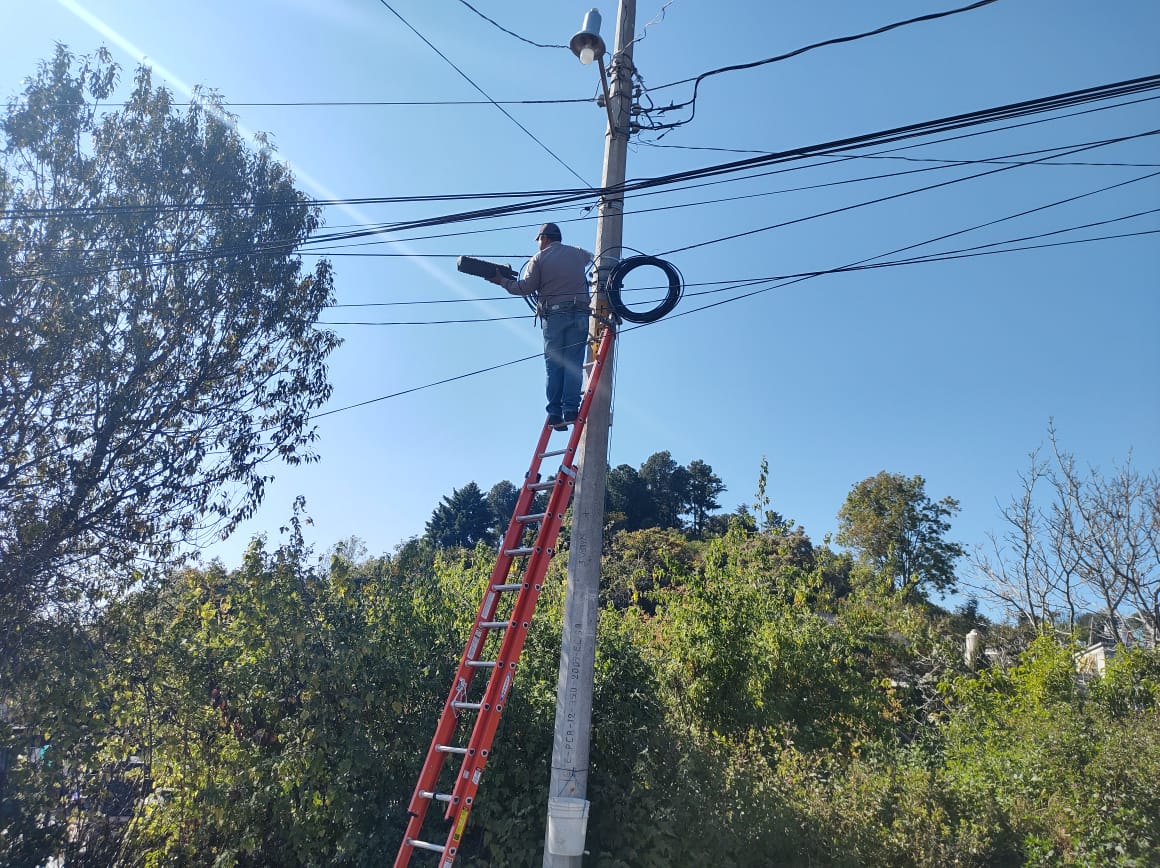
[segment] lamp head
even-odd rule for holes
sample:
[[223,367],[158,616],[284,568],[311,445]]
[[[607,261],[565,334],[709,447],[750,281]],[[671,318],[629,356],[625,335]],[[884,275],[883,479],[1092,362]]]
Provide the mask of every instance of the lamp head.
[[581,30],[572,37],[569,44],[570,49],[579,59],[582,64],[590,64],[595,58],[604,54],[606,49],[605,43],[600,34],[601,16],[598,10],[593,8],[585,16]]

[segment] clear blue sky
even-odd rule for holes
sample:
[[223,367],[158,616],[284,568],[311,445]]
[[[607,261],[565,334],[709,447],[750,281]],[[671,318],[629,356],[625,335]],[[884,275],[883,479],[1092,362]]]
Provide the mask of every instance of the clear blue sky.
[[[652,453],[668,449],[679,463],[705,459],[725,482],[724,508],[752,501],[761,458],[769,457],[772,504],[819,540],[836,528],[835,515],[853,484],[881,470],[925,476],[928,495],[962,502],[951,536],[971,547],[983,542],[1053,418],[1062,444],[1083,462],[1109,469],[1129,453],[1144,471],[1160,465],[1160,236],[1151,235],[821,277],[697,311],[741,291],[696,295],[730,282],[833,268],[1123,182],[1133,183],[919,248],[928,253],[1036,235],[1160,208],[1160,178],[1160,146],[1152,136],[1016,169],[816,219],[801,218],[997,167],[980,164],[874,179],[939,163],[860,158],[666,193],[629,202],[625,246],[656,254],[793,219],[792,225],[671,255],[689,286],[677,316],[624,334],[620,343],[610,463],[638,466]],[[484,98],[447,60],[496,101],[584,99],[596,93],[599,76],[564,50],[533,47],[497,29],[458,0],[390,0],[392,7],[447,58],[440,57],[379,0],[37,0],[3,0],[6,50],[0,56],[0,94],[10,97],[58,41],[83,54],[107,44],[129,76],[143,59],[181,100],[195,83],[221,91],[246,131],[268,131],[307,193],[322,198],[468,193],[573,187],[599,184],[606,114],[592,103],[504,105],[527,132],[490,104],[446,104]],[[714,76],[701,84],[694,120],[662,137],[642,135],[629,154],[628,177],[645,178],[1160,72],[1160,5],[1152,1],[1002,0],[988,7],[745,71]],[[267,532],[274,542],[297,494],[307,497],[308,538],[320,551],[353,534],[377,554],[420,532],[439,499],[472,479],[483,488],[522,476],[543,418],[542,363],[533,360],[320,418],[320,464],[280,470],[258,517],[212,552],[234,567],[250,534]],[[332,323],[478,319],[484,322],[431,325],[335,325],[345,344],[332,359],[335,409],[535,354],[541,342],[529,319],[520,300],[495,299],[496,287],[455,272],[454,256],[468,254],[520,264],[534,251],[534,227],[547,218],[562,224],[566,242],[594,246],[593,214],[575,208],[384,237],[334,256],[340,304],[433,301],[439,304],[335,308],[323,318]],[[716,68],[768,58],[809,44],[960,5],[966,1],[759,3],[640,0],[635,61],[655,106],[688,99],[692,85],[660,87]],[[1160,129],[1160,100],[1146,102],[894,152],[923,160],[986,160]],[[590,6],[586,3],[476,0],[473,5],[508,29],[538,43],[566,43]],[[328,228],[433,216],[493,202],[328,208]],[[1154,213],[1030,243],[1160,229]],[[441,105],[328,106],[243,105],[321,101],[435,102]],[[611,47],[616,7],[599,6]]]

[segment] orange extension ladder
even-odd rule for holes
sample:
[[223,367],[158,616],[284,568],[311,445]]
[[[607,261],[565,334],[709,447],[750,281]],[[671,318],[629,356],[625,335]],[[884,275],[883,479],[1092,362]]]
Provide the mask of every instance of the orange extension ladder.
[[[438,868],[452,868],[513,679],[568,503],[574,490],[577,472],[575,460],[580,438],[614,338],[614,328],[605,325],[589,370],[579,411],[564,450],[546,451],[553,429],[545,423],[497,556],[496,562],[433,737],[408,808],[409,821],[393,868],[406,868],[417,850],[439,853]],[[451,822],[443,844],[420,839],[429,807],[434,800],[444,804],[444,820]],[[462,757],[460,769],[448,793],[437,791],[446,756],[452,754]],[[469,693],[477,669],[490,671],[481,697],[472,700]],[[553,456],[563,456],[557,473],[549,479],[541,482],[541,462]],[[488,636],[494,633],[503,636],[494,659],[485,659]],[[538,493],[550,491],[545,512],[530,513]],[[510,615],[499,616],[500,601],[511,599]],[[470,737],[464,746],[454,744],[457,734],[461,737],[470,727]],[[525,532],[539,526],[532,544],[525,545]],[[465,713],[475,713],[474,725]]]

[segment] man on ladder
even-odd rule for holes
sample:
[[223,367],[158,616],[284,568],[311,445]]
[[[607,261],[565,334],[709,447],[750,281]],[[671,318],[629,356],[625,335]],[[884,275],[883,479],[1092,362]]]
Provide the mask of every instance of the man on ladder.
[[498,272],[488,279],[514,295],[534,295],[538,298],[537,313],[543,323],[544,353],[547,378],[546,388],[548,423],[559,432],[575,421],[580,403],[584,361],[589,325],[589,289],[586,270],[594,255],[581,248],[562,244],[562,232],[555,223],[544,223],[535,237],[540,249],[530,260],[524,278],[509,278]]

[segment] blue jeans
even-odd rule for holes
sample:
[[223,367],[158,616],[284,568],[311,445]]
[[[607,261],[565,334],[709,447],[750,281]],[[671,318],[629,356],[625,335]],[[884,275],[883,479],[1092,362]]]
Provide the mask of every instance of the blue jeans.
[[566,310],[549,313],[544,317],[544,354],[547,378],[546,393],[548,414],[558,416],[576,414],[580,404],[589,322],[589,314],[585,311]]

